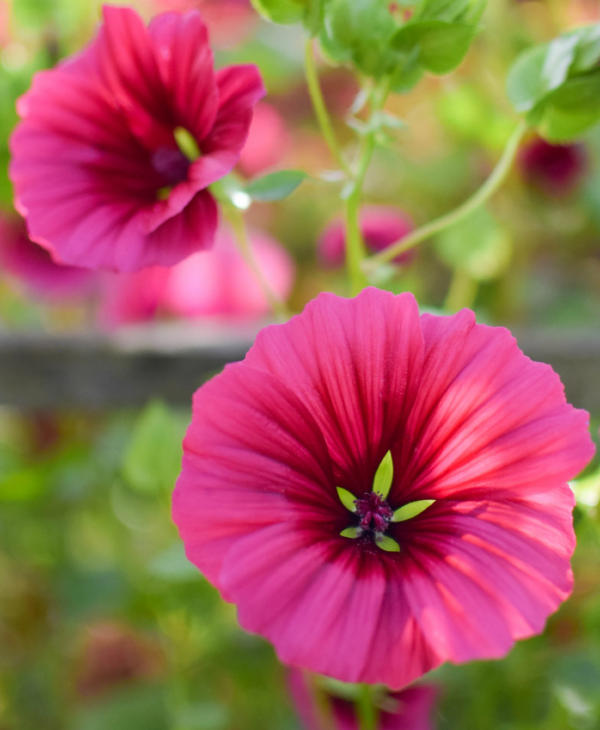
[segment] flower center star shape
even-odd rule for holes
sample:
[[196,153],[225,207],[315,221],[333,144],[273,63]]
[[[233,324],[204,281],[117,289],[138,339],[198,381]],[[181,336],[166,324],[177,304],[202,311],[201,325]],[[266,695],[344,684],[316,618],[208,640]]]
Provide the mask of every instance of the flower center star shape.
[[405,504],[394,511],[387,500],[392,485],[394,473],[391,452],[387,452],[375,475],[372,491],[364,493],[363,497],[357,498],[349,491],[338,487],[337,492],[341,502],[353,515],[352,524],[340,532],[341,536],[353,539],[359,539],[365,550],[372,546],[388,552],[400,552],[400,544],[392,535],[386,534],[391,523],[404,521],[416,516],[433,504],[435,500],[421,500]]

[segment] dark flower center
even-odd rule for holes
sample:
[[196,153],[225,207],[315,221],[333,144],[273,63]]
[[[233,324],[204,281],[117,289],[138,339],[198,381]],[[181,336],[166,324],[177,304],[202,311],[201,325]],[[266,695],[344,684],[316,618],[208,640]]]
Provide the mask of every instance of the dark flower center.
[[186,179],[191,162],[179,149],[167,147],[161,147],[152,154],[152,165],[156,172],[160,174],[164,179],[165,185],[171,186],[176,185]]
[[386,500],[378,492],[366,492],[362,498],[355,500],[356,512],[360,519],[359,526],[361,529],[381,533],[385,532],[393,516],[393,511]]

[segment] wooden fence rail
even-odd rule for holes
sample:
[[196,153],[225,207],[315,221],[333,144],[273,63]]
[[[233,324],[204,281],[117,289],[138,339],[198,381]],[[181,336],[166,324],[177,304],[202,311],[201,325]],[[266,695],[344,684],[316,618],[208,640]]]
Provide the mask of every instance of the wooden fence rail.
[[[90,335],[61,335],[0,333],[0,404],[27,409],[68,408],[76,407],[99,409],[142,405],[152,398],[161,398],[173,404],[189,404],[192,393],[205,379],[221,369],[226,363],[242,359],[254,340],[256,330],[213,328],[176,324],[122,330],[114,336]],[[522,329],[515,332],[520,347],[533,359],[549,363],[561,376],[570,402],[600,415],[600,330],[536,330]]]

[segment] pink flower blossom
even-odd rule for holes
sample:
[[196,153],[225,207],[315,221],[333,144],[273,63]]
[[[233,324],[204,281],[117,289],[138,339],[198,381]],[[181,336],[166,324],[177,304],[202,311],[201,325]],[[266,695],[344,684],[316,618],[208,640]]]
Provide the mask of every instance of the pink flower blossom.
[[125,325],[145,322],[153,320],[157,315],[162,303],[170,269],[156,266],[146,268],[130,274],[117,274],[107,273],[102,276],[100,289],[101,303],[98,316],[100,326],[109,329]]
[[[372,254],[380,251],[407,235],[414,227],[412,220],[403,212],[395,208],[380,206],[366,206],[361,212],[360,222],[361,230],[367,248]],[[319,238],[318,247],[318,256],[321,263],[328,267],[339,267],[344,264],[346,247],[345,224],[341,219],[336,219],[328,225]],[[414,250],[398,255],[393,262],[400,264],[409,262],[414,257]]]
[[[100,312],[100,323],[107,328],[155,319],[159,313],[189,319],[210,317],[238,320],[255,320],[268,314],[270,306],[254,275],[240,254],[229,232],[221,228],[217,235],[214,248],[210,251],[195,254],[171,269],[151,267],[132,274],[119,275],[107,274],[102,279],[102,306]],[[289,296],[294,279],[295,267],[292,259],[282,246],[264,233],[254,232],[250,234],[250,242],[258,264],[266,280],[276,294],[284,301]]]
[[153,265],[172,266],[195,251],[211,248],[217,224],[217,206],[207,187],[231,171],[238,160],[250,126],[253,106],[265,93],[257,68],[253,66],[230,66],[215,73],[205,25],[196,11],[183,15],[168,12],[155,18],[147,29],[132,9],[104,6],[104,22],[96,39],[82,52],[56,68],[36,74],[31,90],[17,102],[21,121],[11,139],[13,159],[10,170],[19,211],[26,216],[31,237],[66,263],[75,265],[127,272]]
[[526,181],[542,190],[546,194],[552,197],[563,197],[571,193],[582,179],[587,166],[587,158],[584,147],[580,144],[554,145],[541,138],[534,138],[520,151],[519,162],[521,172]]
[[29,239],[24,222],[21,218],[0,216],[0,265],[3,270],[23,283],[30,293],[45,299],[60,300],[71,300],[85,297],[91,292],[95,279],[93,274],[85,269],[55,263],[49,252]]
[[[186,318],[215,317],[243,320],[257,319],[269,313],[270,306],[254,274],[243,259],[229,232],[222,229],[213,251],[194,255],[174,268],[169,277],[164,296],[164,305],[167,311],[174,315]],[[290,294],[294,279],[295,269],[293,261],[283,247],[264,233],[251,233],[250,241],[258,266],[269,285],[280,299],[286,300]]]
[[[528,360],[507,330],[478,324],[469,309],[452,316],[420,315],[414,297],[368,288],[352,301],[323,293],[288,323],[264,328],[243,362],[230,365],[195,393],[192,422],[185,438],[183,468],[175,489],[173,513],[189,558],[220,591],[225,600],[237,604],[240,625],[273,641],[281,662],[350,682],[382,683],[397,690],[446,660],[458,663],[504,656],[515,641],[543,631],[545,620],[572,591],[570,560],[575,542],[572,526],[573,495],[567,484],[588,462],[595,451],[588,432],[588,414],[567,405],[559,378],[549,366]],[[368,500],[384,457],[393,463],[393,481],[381,504],[371,503],[372,518],[367,528],[358,527],[367,510],[343,506],[340,488],[352,500]]]
[[290,139],[283,119],[279,112],[271,105],[261,101],[256,105],[246,145],[242,151],[240,159],[240,167],[247,176],[254,176],[278,164],[282,159],[288,150]]
[[[321,708],[306,676],[300,670],[290,670],[288,677],[288,687],[297,712],[306,730],[360,730],[355,705],[352,701],[336,695],[323,689],[325,707]],[[432,730],[433,726],[431,718],[438,691],[434,685],[421,685],[408,688],[398,692],[381,694],[377,730]],[[333,719],[333,726],[327,721]],[[330,717],[322,717],[325,712]]]

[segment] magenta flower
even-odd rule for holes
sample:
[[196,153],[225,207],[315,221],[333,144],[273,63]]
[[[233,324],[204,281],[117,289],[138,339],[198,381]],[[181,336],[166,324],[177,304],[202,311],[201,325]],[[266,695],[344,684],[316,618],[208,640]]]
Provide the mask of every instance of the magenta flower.
[[[375,254],[401,239],[413,230],[414,226],[412,220],[403,212],[396,208],[381,206],[365,206],[361,212],[360,222],[362,234],[368,251]],[[323,266],[330,267],[339,267],[343,265],[345,260],[346,245],[345,224],[341,219],[335,219],[326,228],[320,236],[317,247],[318,257]],[[413,258],[415,251],[409,251],[396,257],[393,262],[397,264],[405,264]]]
[[170,12],[156,17],[147,28],[132,9],[104,6],[104,22],[96,39],[81,53],[52,70],[36,74],[31,90],[17,102],[21,120],[11,139],[13,159],[10,169],[19,211],[26,216],[31,237],[66,263],[87,267],[129,272],[151,265],[172,266],[195,251],[211,248],[217,224],[217,206],[207,187],[231,171],[238,160],[250,126],[253,106],[265,93],[257,68],[253,66],[231,66],[215,73],[206,28],[197,12],[181,15]]
[[581,180],[587,167],[587,158],[584,147],[580,144],[554,145],[541,138],[533,138],[522,150],[519,157],[519,165],[523,176],[527,182],[535,186],[551,197],[564,197],[573,191]]
[[53,261],[49,252],[29,239],[24,222],[21,218],[1,215],[0,220],[0,267],[23,284],[29,293],[47,300],[63,301],[81,299],[90,294],[95,282],[94,274],[86,269],[62,265]]
[[477,324],[469,309],[452,316],[419,315],[415,298],[368,288],[352,301],[323,293],[288,323],[263,329],[243,362],[231,365],[195,393],[192,421],[184,442],[183,468],[175,489],[173,513],[189,557],[229,602],[237,604],[241,626],[271,639],[282,662],[349,682],[382,683],[397,690],[446,660],[458,662],[503,656],[517,640],[542,631],[547,616],[569,595],[573,583],[569,560],[575,545],[571,513],[574,501],[567,484],[588,462],[595,451],[588,432],[588,414],[567,405],[559,378],[549,366],[528,360],[507,330]]
[[[321,688],[325,708],[318,701],[307,677],[300,670],[291,670],[288,676],[288,686],[295,708],[306,730],[360,730],[355,705],[351,700]],[[381,692],[378,701],[379,716],[377,730],[433,730],[432,715],[438,692],[438,688],[430,684],[411,687],[395,693]],[[329,717],[323,717],[325,712]]]

